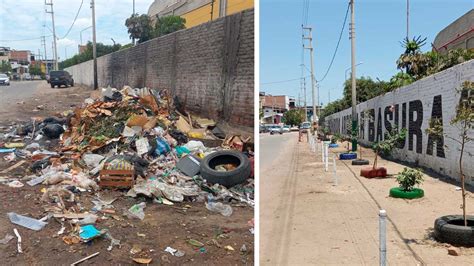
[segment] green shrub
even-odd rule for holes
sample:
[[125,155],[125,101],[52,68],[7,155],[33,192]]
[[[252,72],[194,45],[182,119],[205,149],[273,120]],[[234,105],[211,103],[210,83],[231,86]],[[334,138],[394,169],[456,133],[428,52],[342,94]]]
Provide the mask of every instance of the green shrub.
[[414,187],[416,185],[420,185],[423,181],[423,173],[416,169],[408,168],[406,166],[402,172],[398,174],[396,178],[400,188],[404,191],[411,191]]

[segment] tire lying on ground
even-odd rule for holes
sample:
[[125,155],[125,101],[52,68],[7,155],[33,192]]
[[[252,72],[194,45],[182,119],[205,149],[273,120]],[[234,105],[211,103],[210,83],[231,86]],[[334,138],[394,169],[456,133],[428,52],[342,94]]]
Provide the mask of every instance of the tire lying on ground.
[[464,226],[464,221],[462,215],[448,215],[446,216],[442,216],[435,220],[434,227],[434,236],[438,241],[448,243],[454,245],[458,245],[471,247],[474,246],[474,216],[467,215],[468,226]]
[[[212,184],[217,183],[227,187],[231,187],[238,184],[242,183],[250,176],[251,168],[249,160],[247,156],[240,152],[231,150],[226,150],[224,151],[218,151],[208,155],[204,158],[201,164],[200,172],[203,179]],[[222,165],[226,165],[231,164],[237,167],[236,168],[228,171],[220,171],[216,170],[216,166]]]
[[403,190],[399,187],[395,187],[390,189],[389,194],[392,197],[396,198],[400,198],[411,199],[420,198],[424,196],[424,192],[423,190],[418,188],[414,188],[410,191],[405,191]]
[[352,160],[352,165],[369,165],[369,160],[363,159],[354,159],[356,160]]
[[342,153],[339,155],[339,159],[342,160],[352,160],[357,158],[357,153]]

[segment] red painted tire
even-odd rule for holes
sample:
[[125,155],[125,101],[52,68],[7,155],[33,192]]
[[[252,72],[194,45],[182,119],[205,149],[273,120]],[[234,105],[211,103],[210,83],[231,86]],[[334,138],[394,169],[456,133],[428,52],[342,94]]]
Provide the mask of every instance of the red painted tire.
[[369,167],[371,168],[365,168],[361,169],[360,175],[367,178],[385,177],[387,176],[387,172],[386,168],[382,167],[378,167],[374,169],[375,168]]

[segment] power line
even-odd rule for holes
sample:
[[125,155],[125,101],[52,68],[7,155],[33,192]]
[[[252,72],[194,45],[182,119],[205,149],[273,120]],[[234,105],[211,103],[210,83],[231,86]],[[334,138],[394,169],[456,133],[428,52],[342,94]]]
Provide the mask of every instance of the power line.
[[270,82],[260,83],[262,85],[274,84],[279,83],[284,83],[298,80],[302,80],[304,78],[310,77],[308,76],[305,77],[303,77],[291,79],[278,81],[274,81]]
[[330,70],[333,64],[335,57],[337,53],[338,49],[343,33],[347,20],[350,4],[348,4],[344,20],[340,34],[335,50],[330,63],[326,72],[322,78],[319,82],[323,81],[326,77]]
[[82,0],[78,10],[74,19],[66,34],[61,38],[59,39],[62,39],[66,38],[68,34],[69,34],[77,19],[83,4],[84,0]]
[[[42,38],[43,36],[38,36],[40,37],[30,38],[24,39],[8,40],[0,40],[0,42],[13,42],[24,41],[37,40]],[[53,35],[48,35],[46,36],[44,37],[50,37]]]

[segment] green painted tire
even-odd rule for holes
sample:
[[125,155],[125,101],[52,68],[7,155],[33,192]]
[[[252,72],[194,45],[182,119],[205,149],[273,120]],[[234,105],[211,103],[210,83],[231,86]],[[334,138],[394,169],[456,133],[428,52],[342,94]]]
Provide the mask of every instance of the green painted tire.
[[399,187],[393,187],[395,188],[391,188],[390,191],[389,195],[392,197],[396,198],[400,198],[411,199],[420,198],[424,196],[424,192],[422,189],[416,188],[410,191],[404,191]]

